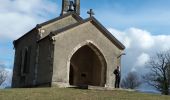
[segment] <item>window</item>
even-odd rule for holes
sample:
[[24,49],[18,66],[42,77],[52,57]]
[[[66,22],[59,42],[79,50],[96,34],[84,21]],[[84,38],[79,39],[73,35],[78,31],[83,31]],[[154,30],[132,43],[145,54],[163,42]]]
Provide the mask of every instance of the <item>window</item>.
[[29,48],[27,47],[23,49],[21,55],[21,75],[24,76],[29,73],[29,68],[30,66],[29,67],[30,61],[30,55],[31,51],[30,53],[31,50],[29,46]]

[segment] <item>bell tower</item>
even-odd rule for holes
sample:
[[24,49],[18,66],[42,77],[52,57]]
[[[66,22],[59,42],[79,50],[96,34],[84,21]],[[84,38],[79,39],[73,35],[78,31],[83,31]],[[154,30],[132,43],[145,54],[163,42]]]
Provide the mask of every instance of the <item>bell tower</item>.
[[79,16],[80,14],[80,0],[62,0],[62,10],[60,15],[62,16],[63,15],[69,12],[74,12],[78,14]]
[[79,16],[80,14],[80,0],[74,0],[75,4],[75,11]]
[[68,0],[62,0],[62,8],[61,15],[65,15],[63,14],[67,13],[68,8],[69,4]]

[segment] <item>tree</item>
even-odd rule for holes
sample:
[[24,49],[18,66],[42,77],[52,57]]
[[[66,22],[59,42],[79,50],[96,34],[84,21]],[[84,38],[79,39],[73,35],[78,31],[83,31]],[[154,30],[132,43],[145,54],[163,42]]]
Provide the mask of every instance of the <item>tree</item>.
[[123,88],[130,89],[134,89],[140,86],[142,82],[141,82],[137,73],[135,72],[129,72],[126,77],[122,79],[121,84],[122,89]]
[[1,68],[0,69],[0,87],[5,80],[6,80],[7,76],[7,71],[5,69]]
[[149,73],[148,73],[143,77],[146,82],[150,85],[154,87],[163,94],[167,95],[169,94],[170,82],[170,51],[165,52],[157,53],[155,57],[150,58],[149,63],[148,61],[147,66],[150,69]]

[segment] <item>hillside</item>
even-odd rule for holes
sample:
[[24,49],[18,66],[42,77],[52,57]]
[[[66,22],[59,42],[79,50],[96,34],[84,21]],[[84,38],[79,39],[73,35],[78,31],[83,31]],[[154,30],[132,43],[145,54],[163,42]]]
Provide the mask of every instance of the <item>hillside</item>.
[[120,90],[107,91],[101,90],[85,90],[69,88],[36,88],[32,89],[12,89],[0,90],[0,100],[170,100],[170,96],[157,95],[153,94],[148,94],[133,92],[124,91]]

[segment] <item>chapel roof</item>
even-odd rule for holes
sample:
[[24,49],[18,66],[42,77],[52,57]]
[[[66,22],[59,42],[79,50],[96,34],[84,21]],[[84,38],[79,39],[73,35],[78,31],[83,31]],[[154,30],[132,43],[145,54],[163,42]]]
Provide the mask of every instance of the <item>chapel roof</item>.
[[78,22],[74,24],[72,24],[61,29],[51,32],[50,34],[43,38],[37,41],[39,42],[46,38],[50,36],[53,36],[65,31],[71,29],[87,22],[92,22],[94,26],[95,25],[108,39],[120,49],[123,50],[125,49],[125,46],[110,33],[97,19],[93,17],[90,17],[86,19],[82,19],[77,13],[71,12],[72,13],[68,13],[53,19],[40,24],[37,24],[35,28],[34,28],[30,31],[18,39],[13,42],[18,42],[19,40],[27,35],[34,30],[37,30],[42,27],[49,24],[62,19],[69,16],[73,16]]
[[69,12],[61,16],[55,18],[42,23],[38,24],[32,29],[16,40],[13,41],[16,42],[17,42],[21,39],[26,36],[30,33],[35,30],[37,30],[42,27],[46,25],[50,24],[56,21],[60,20],[69,16],[71,16],[77,20],[79,22],[81,22],[83,19],[77,14],[73,12]]

